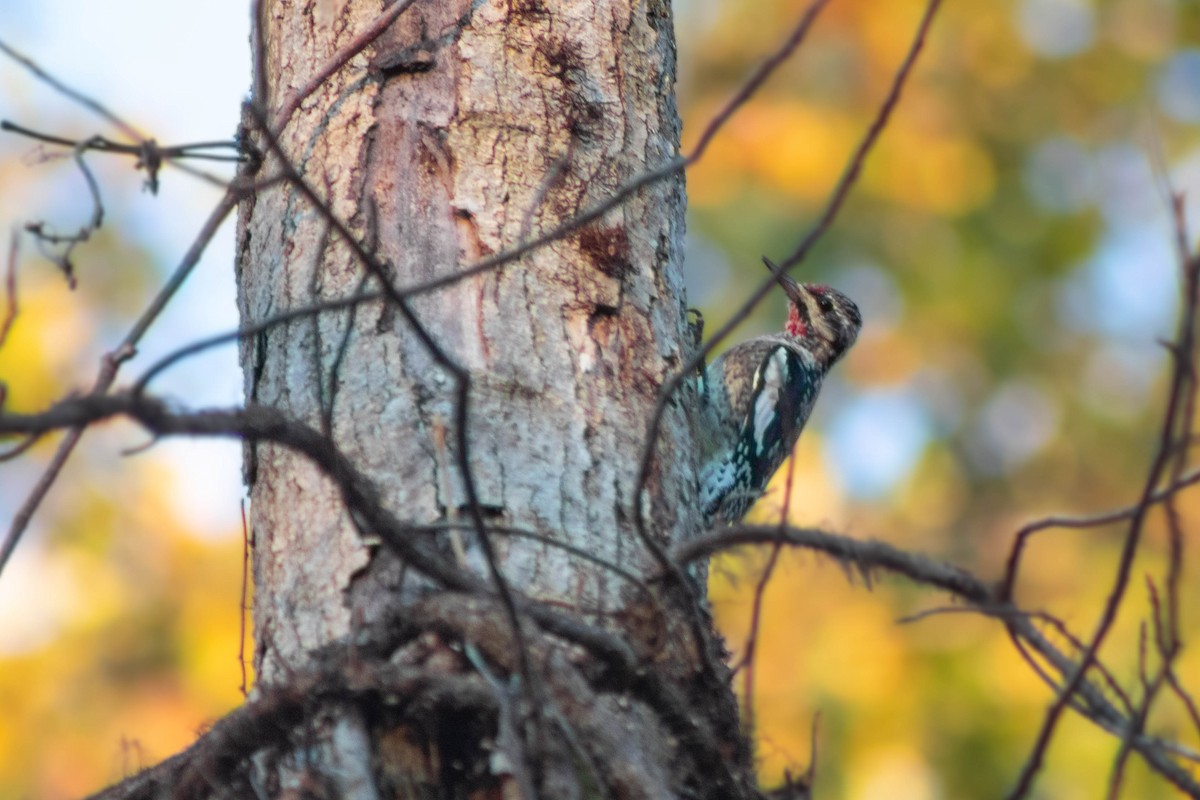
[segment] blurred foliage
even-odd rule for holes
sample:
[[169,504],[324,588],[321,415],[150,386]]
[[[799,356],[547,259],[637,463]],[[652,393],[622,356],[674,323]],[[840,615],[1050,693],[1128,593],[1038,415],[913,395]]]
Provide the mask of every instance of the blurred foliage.
[[[1134,502],[1148,467],[1162,411],[1166,356],[1155,340],[1173,333],[1177,271],[1162,176],[1195,197],[1200,85],[1196,40],[1200,6],[1164,0],[1028,0],[944,6],[920,63],[849,204],[799,275],[843,288],[862,305],[866,324],[862,338],[831,379],[795,458],[791,521],[910,547],[998,580],[1017,528],[1047,513],[1093,513]],[[785,552],[764,597],[753,691],[761,774],[767,785],[808,768],[814,716],[818,714],[817,797],[868,798],[995,797],[1011,788],[1052,696],[1015,652],[998,624],[959,611],[899,624],[905,616],[950,605],[947,598],[885,577],[871,585],[823,556]],[[800,51],[738,117],[689,176],[691,295],[715,330],[763,277],[759,254],[782,258],[806,234],[883,99],[925,4],[918,0],[831,2]],[[797,0],[761,0],[754,9],[726,0],[689,0],[678,8],[684,148],[808,5]],[[1042,532],[1026,557],[1017,596],[1026,607],[1057,613],[1079,635],[1090,635],[1113,580],[1122,525],[1092,530]],[[1103,797],[1118,741],[1074,717],[1056,734],[1036,797]],[[1139,627],[1150,611],[1143,575],[1163,580],[1165,542],[1161,515],[1152,518],[1124,609],[1101,656],[1136,695]],[[770,549],[732,554],[713,568],[712,603],[736,661],[748,636],[753,597]],[[1176,699],[1163,697],[1154,707],[1149,727],[1200,748],[1200,739]],[[1130,768],[1121,797],[1176,796],[1139,764]],[[1182,602],[1187,642],[1200,637],[1200,585],[1191,577]],[[743,329],[755,333],[781,324],[784,307],[779,299],[765,303]],[[777,521],[786,489],[782,471],[754,518]],[[1200,657],[1186,649],[1178,673],[1200,692]],[[1188,519],[1196,518],[1200,496],[1192,490],[1181,498]]]
[[[1133,502],[1151,455],[1166,359],[1154,339],[1170,333],[1175,293],[1170,231],[1156,168],[1194,196],[1200,165],[1195,124],[1200,114],[1200,8],[1180,0],[1005,0],[946,4],[897,111],[840,218],[799,274],[843,288],[860,302],[868,323],[861,340],[831,380],[794,460],[791,519],[930,553],[996,580],[1017,527],[1045,513],[1098,511]],[[236,704],[241,537],[202,538],[169,496],[177,491],[151,452],[112,466],[112,454],[141,440],[131,427],[92,432],[0,584],[0,796],[73,797],[182,748],[202,726]],[[816,714],[818,798],[966,798],[999,796],[1012,784],[1051,697],[994,622],[952,610],[900,625],[900,618],[948,605],[947,598],[883,577],[871,583],[812,553],[784,553],[764,599],[753,695],[763,782],[807,769]],[[688,177],[690,297],[716,329],[763,275],[759,255],[786,255],[815,218],[885,93],[924,5],[919,0],[833,0],[796,56],[731,123]],[[76,293],[36,259],[21,271],[22,316],[0,358],[11,409],[30,410],[91,381],[98,358],[153,290],[156,272],[143,248],[106,230],[80,256],[89,264]],[[799,0],[679,0],[676,9],[685,146],[804,10]],[[1017,596],[1024,605],[1057,613],[1079,634],[1090,633],[1114,574],[1121,527],[1041,533],[1026,560]],[[1069,715],[1054,740],[1036,796],[1068,799],[1102,797],[1117,742]],[[1139,626],[1149,606],[1141,575],[1162,576],[1165,550],[1161,516],[1151,521],[1125,609],[1101,656],[1127,685],[1136,684]],[[735,658],[747,636],[754,588],[768,551],[747,550],[722,559],[712,570],[712,601]],[[43,171],[0,159],[0,209],[7,220],[78,202],[78,187],[42,190]],[[0,505],[6,524],[30,481],[29,462],[0,466]],[[1148,726],[1200,748],[1177,702],[1163,697]],[[1133,759],[1122,797],[1174,796]],[[1196,641],[1200,585],[1189,572],[1183,606],[1186,641]],[[766,302],[738,336],[781,325],[782,303]],[[1186,648],[1177,672],[1200,690],[1200,654]],[[777,520],[785,486],[778,481],[755,514]],[[1200,494],[1188,491],[1181,500],[1187,522],[1200,516]],[[31,455],[41,465],[55,442],[44,442]]]

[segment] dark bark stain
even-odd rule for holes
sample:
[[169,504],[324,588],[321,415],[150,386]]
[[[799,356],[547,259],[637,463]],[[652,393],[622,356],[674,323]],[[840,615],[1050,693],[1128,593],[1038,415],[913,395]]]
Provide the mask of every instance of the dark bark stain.
[[536,52],[544,62],[544,73],[559,81],[563,88],[563,95],[560,102],[567,129],[575,140],[587,143],[595,141],[601,136],[604,119],[604,105],[596,100],[600,93],[588,71],[588,65],[578,44],[570,40],[546,36],[537,43]]
[[433,22],[435,30],[431,31],[431,21],[425,13],[409,13],[396,23],[375,42],[374,51],[368,65],[368,70],[373,77],[386,79],[403,75],[414,75],[432,71],[438,67],[437,52],[456,44],[461,37],[463,30],[471,24],[474,14],[481,4],[480,0],[472,0],[463,12],[448,24],[444,23],[444,12],[434,15],[442,19],[443,23]]
[[626,277],[632,270],[630,241],[626,229],[622,226],[589,226],[579,233],[579,246],[581,251],[599,271],[608,276],[620,280]]
[[433,54],[427,50],[420,48],[414,49],[406,48],[402,51],[382,54],[373,59],[369,68],[386,78],[401,75],[417,74],[432,71],[436,65],[436,60]]
[[531,19],[538,19],[550,16],[550,12],[546,6],[544,0],[513,0],[509,5],[510,15],[525,17]]

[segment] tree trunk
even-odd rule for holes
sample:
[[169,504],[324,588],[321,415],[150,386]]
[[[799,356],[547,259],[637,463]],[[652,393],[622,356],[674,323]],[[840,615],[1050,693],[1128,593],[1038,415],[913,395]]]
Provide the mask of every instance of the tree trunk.
[[[451,593],[379,540],[341,488],[304,456],[274,443],[247,443],[246,472],[252,503],[258,708],[303,707],[303,726],[254,743],[250,783],[256,791],[363,797],[489,796],[585,797],[737,796],[752,782],[727,683],[684,585],[668,578],[635,529],[639,501],[648,536],[663,546],[699,528],[689,392],[667,405],[645,491],[638,496],[638,463],[660,387],[687,356],[686,311],[681,270],[684,200],[681,176],[649,185],[603,218],[520,259],[411,298],[416,324],[394,298],[294,320],[242,343],[247,402],[277,408],[323,433],[369,478],[386,509],[454,568],[489,581],[487,591]],[[250,137],[266,156],[258,178],[278,175],[289,161],[394,287],[401,289],[443,278],[559,225],[610,196],[624,182],[676,156],[680,127],[673,98],[674,40],[668,0],[452,0],[415,3],[369,48],[332,76],[297,110],[275,144],[262,134]],[[380,288],[381,282],[298,184],[282,183],[261,190],[241,208],[237,270],[242,320],[251,325],[290,309]],[[266,118],[279,130],[278,110],[381,11],[377,0],[266,0],[261,9]],[[488,545],[515,600],[507,600],[488,564]],[[493,533],[480,540],[480,517]]]
[[[446,276],[558,224],[606,197],[626,180],[673,157],[680,132],[672,92],[674,49],[666,3],[632,4],[625,0],[563,4],[480,2],[415,3],[368,56],[359,56],[324,86],[286,128],[282,147],[339,218],[387,264],[395,285],[402,288]],[[502,267],[415,298],[415,315],[452,359],[470,374],[469,455],[479,503],[495,522],[548,535],[637,572],[650,565],[631,528],[637,461],[659,386],[684,357],[685,308],[681,270],[683,203],[680,179],[654,185],[582,232]],[[458,461],[455,381],[394,308],[374,305],[294,323],[245,344],[246,398],[282,409],[326,431],[376,481],[393,512],[414,524],[453,521],[469,509]],[[261,674],[267,680],[301,664],[314,648],[346,635],[358,610],[368,622],[398,596],[400,574],[382,570],[344,511],[338,494],[303,458],[264,444],[248,460],[255,535],[256,623]],[[243,318],[254,323],[288,308],[355,294],[362,288],[364,268],[294,188],[265,190],[243,210],[239,274]],[[264,10],[269,47],[265,59],[271,105],[285,98],[380,11],[377,2],[317,3],[270,2]],[[524,594],[606,615],[621,609],[628,591],[611,572],[574,558],[560,547],[511,538],[497,543],[504,575]],[[665,542],[697,526],[691,432],[678,404],[669,412],[659,444],[659,465],[644,497],[651,530]],[[482,570],[478,550],[464,534],[466,561]]]

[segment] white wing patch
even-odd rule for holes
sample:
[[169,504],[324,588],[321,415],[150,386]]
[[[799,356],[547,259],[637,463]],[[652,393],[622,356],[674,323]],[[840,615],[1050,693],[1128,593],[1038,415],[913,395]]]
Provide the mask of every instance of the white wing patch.
[[787,354],[784,348],[778,347],[769,355],[764,369],[760,369],[756,374],[754,383],[753,424],[753,435],[757,453],[761,454],[764,449],[764,437],[779,413],[779,398],[787,376]]
[[722,498],[731,490],[735,483],[736,470],[731,460],[727,454],[711,461],[702,468],[700,476],[700,496],[701,506],[707,515],[715,512]]

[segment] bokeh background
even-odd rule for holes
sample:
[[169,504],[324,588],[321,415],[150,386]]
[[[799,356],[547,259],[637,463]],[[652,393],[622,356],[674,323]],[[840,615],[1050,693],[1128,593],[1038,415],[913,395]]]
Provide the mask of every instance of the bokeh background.
[[[899,108],[837,223],[801,272],[854,296],[867,318],[862,339],[829,382],[793,463],[792,520],[915,549],[997,579],[1017,528],[1047,513],[1085,513],[1127,505],[1137,497],[1162,412],[1166,357],[1157,340],[1172,333],[1179,279],[1164,181],[1194,196],[1200,188],[1200,7],[1181,0],[1008,0],[946,4]],[[122,451],[147,443],[136,427],[114,424],[89,432],[0,581],[0,798],[77,796],[175,752],[241,699],[239,652],[242,557],[239,448],[229,443],[170,441],[129,457]],[[949,605],[948,598],[889,578],[870,583],[811,553],[783,553],[764,597],[753,697],[763,781],[807,769],[817,713],[819,798],[968,798],[1000,796],[1013,783],[1051,698],[994,622],[958,612],[901,623],[912,614]],[[716,329],[762,277],[761,255],[784,257],[809,227],[886,92],[924,6],[916,0],[832,0],[800,52],[732,122],[689,176],[688,298]],[[166,143],[229,138],[249,83],[245,0],[191,4],[142,0],[4,0],[0,37]],[[213,188],[173,171],[153,197],[125,161],[92,157],[107,207],[106,227],[78,253],[79,288],[74,292],[26,240],[18,278],[21,315],[0,359],[10,409],[30,411],[92,383],[100,354],[113,346],[179,258],[217,196]],[[798,0],[681,0],[675,4],[685,146],[804,10]],[[1097,530],[1044,532],[1029,554],[1017,593],[1022,604],[1058,614],[1082,635],[1091,631],[1115,571],[1120,525]],[[66,231],[86,220],[90,201],[75,166],[15,136],[0,135],[0,218],[7,229],[38,218]],[[125,375],[181,343],[235,327],[231,231],[226,229]],[[1117,742],[1069,715],[1053,741],[1037,797],[1102,797]],[[79,138],[114,130],[0,59],[0,118]],[[1101,655],[1130,687],[1137,679],[1138,629],[1149,608],[1142,575],[1163,575],[1163,520],[1154,517],[1118,628]],[[770,551],[745,551],[713,565],[713,606],[735,654],[746,640],[756,579]],[[236,404],[242,386],[232,347],[168,372],[160,390],[191,404]],[[0,519],[6,528],[52,450],[49,441],[16,463],[0,463]],[[1154,708],[1150,728],[1200,747],[1178,703],[1164,698]],[[1189,538],[1183,621],[1190,643],[1200,637],[1195,536]],[[1122,797],[1175,797],[1134,759]],[[770,297],[734,339],[781,326],[783,302]],[[1200,692],[1200,657],[1193,646],[1177,665],[1182,680]],[[784,491],[778,484],[754,513],[777,520]],[[1186,521],[1195,522],[1197,494],[1181,498]]]

